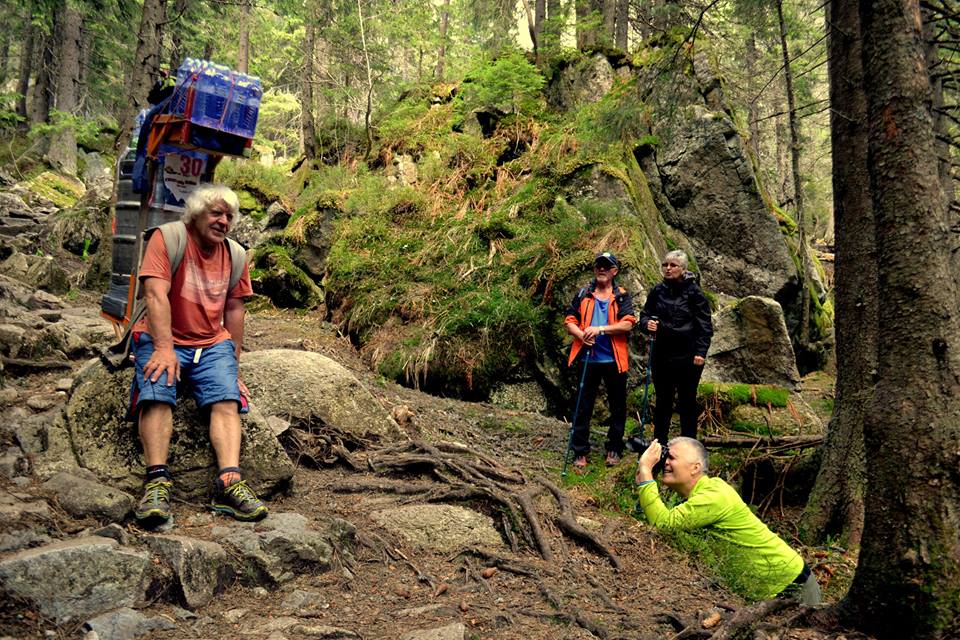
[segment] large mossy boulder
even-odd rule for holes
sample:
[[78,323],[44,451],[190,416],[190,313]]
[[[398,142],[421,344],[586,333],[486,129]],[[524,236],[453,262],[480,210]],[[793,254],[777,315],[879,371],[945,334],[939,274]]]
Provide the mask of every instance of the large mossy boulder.
[[613,86],[616,75],[613,67],[605,55],[600,52],[588,57],[579,59],[559,70],[556,77],[547,90],[547,99],[550,105],[561,111],[573,110],[600,100],[608,93]]
[[713,318],[714,333],[703,374],[703,381],[728,382],[738,382],[752,384],[770,384],[795,389],[800,381],[795,356],[785,322],[781,305],[772,299],[756,296],[749,296],[717,312]]
[[359,438],[374,438],[378,440],[398,439],[401,433],[397,424],[375,398],[351,372],[333,360],[317,353],[293,350],[276,349],[257,351],[242,355],[240,366],[241,376],[251,391],[252,403],[266,416],[278,416],[292,422],[311,423],[315,420],[343,432],[349,433]]
[[287,248],[270,244],[255,251],[251,273],[252,284],[255,292],[269,297],[276,306],[283,308],[291,308],[314,309],[323,304],[325,297],[324,292],[307,273],[295,264]]
[[[141,484],[144,465],[137,430],[134,424],[125,420],[133,371],[130,367],[112,374],[97,360],[91,360],[77,375],[72,392],[65,409],[64,424],[77,465],[95,473],[101,480],[121,489],[137,493]],[[174,431],[171,443],[169,463],[174,476],[178,495],[197,498],[206,496],[217,467],[208,432],[208,416],[199,411],[192,399],[181,399],[174,413]],[[263,494],[269,494],[283,488],[293,475],[294,467],[261,413],[254,407],[242,418],[243,434],[240,464],[247,479]]]
[[665,221],[688,239],[707,288],[735,297],[754,295],[777,298],[782,303],[794,303],[783,296],[796,294],[797,270],[775,216],[761,196],[751,162],[744,152],[742,141],[734,125],[723,112],[709,112],[701,108],[693,108],[695,113],[656,153],[655,167],[645,163],[649,178],[659,178],[663,198],[658,202]]

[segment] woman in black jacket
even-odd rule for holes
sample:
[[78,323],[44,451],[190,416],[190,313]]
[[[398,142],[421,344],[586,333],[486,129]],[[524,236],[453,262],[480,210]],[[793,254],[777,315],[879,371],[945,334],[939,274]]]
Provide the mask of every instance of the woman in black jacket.
[[694,275],[687,270],[688,260],[684,251],[670,251],[662,261],[663,280],[650,291],[639,317],[639,326],[654,339],[652,373],[656,397],[654,412],[654,435],[662,444],[666,445],[676,396],[682,436],[696,438],[699,413],[696,397],[697,389],[713,333],[709,303],[697,283]]

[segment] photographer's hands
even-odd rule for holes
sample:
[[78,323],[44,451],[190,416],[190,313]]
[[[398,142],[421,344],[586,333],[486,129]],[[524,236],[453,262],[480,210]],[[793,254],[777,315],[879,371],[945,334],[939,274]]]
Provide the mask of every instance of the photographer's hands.
[[660,459],[662,450],[662,446],[658,440],[654,439],[648,448],[639,456],[635,482],[638,484],[647,482],[653,480],[653,469]]

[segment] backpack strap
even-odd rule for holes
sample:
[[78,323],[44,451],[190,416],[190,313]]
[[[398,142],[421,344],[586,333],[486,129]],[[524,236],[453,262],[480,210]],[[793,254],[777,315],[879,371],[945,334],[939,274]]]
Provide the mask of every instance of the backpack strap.
[[227,238],[227,242],[231,258],[231,274],[228,289],[228,294],[237,285],[243,274],[247,261],[247,253],[243,246],[231,238]]

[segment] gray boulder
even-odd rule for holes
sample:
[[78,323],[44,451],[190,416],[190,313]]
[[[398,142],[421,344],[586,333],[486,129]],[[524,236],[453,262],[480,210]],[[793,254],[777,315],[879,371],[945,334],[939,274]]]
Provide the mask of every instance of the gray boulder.
[[101,202],[108,201],[112,196],[114,179],[112,167],[107,164],[98,152],[90,152],[83,155],[84,163],[81,179],[87,189],[86,193]]
[[475,511],[458,506],[438,504],[410,505],[371,512],[371,518],[386,529],[403,537],[414,547],[448,553],[470,546],[482,546],[494,548],[500,548],[504,546],[503,540],[500,534],[494,527],[490,518]]
[[77,204],[54,215],[48,223],[48,238],[55,246],[60,247],[77,256],[86,256],[96,253],[99,247],[103,229],[110,214],[108,209],[92,192],[88,192]]
[[148,547],[163,557],[172,568],[180,589],[185,606],[193,610],[206,605],[213,599],[214,595],[224,590],[233,578],[233,568],[226,552],[219,544],[187,537],[171,535],[156,535],[147,538]]
[[331,536],[309,528],[306,517],[293,513],[272,513],[254,528],[238,524],[214,527],[213,536],[235,550],[241,558],[237,573],[256,584],[277,585],[291,580],[301,573],[323,571],[329,568],[333,550],[329,540]]
[[608,59],[602,53],[597,53],[592,56],[560,70],[555,79],[547,89],[547,99],[551,105],[562,111],[572,110],[600,100],[608,93],[613,86],[616,75]]
[[684,234],[689,241],[706,286],[710,289],[736,297],[755,295],[771,297],[795,288],[797,271],[777,221],[761,197],[750,160],[743,151],[740,135],[724,113],[703,111],[701,107],[657,154],[656,165],[665,199],[658,203],[665,221]]
[[61,507],[70,514],[79,518],[90,516],[113,522],[121,522],[135,506],[135,499],[128,494],[100,483],[78,477],[66,472],[61,472],[46,481],[43,486],[56,497]]
[[19,552],[0,561],[0,587],[7,593],[26,600],[38,608],[41,613],[61,624],[78,620],[120,607],[134,606],[143,602],[149,579],[150,560],[148,554],[122,549],[115,540],[101,537],[83,537],[58,542]]
[[15,253],[0,264],[0,271],[32,287],[41,289],[56,294],[63,294],[70,290],[70,283],[67,274],[51,256],[39,256],[31,254]]
[[280,202],[274,202],[269,207],[266,213],[266,228],[281,230],[285,228],[290,220],[291,214]]
[[337,214],[336,210],[324,207],[304,218],[303,229],[304,242],[297,249],[296,256],[297,264],[302,267],[305,272],[315,279],[322,279],[326,271],[326,262],[330,249],[333,237],[333,222]]
[[401,434],[398,426],[380,404],[352,373],[337,362],[318,353],[303,351],[277,349],[257,351],[244,355],[240,364],[241,376],[251,391],[253,404],[266,416],[280,416],[293,422],[319,420],[332,427],[359,437],[386,440],[399,438]]
[[[80,466],[92,471],[102,480],[125,491],[138,493],[142,482],[143,464],[137,432],[133,425],[125,420],[133,371],[131,366],[112,374],[97,360],[92,360],[76,375],[74,390],[65,407],[64,424],[71,444],[72,457]],[[192,399],[185,399],[179,402],[174,414],[174,437],[170,451],[170,464],[176,483],[175,491],[181,496],[204,497],[208,494],[209,484],[217,469],[209,438],[207,418],[201,415]],[[245,476],[261,494],[270,494],[285,486],[293,475],[294,467],[272,432],[263,415],[253,406],[250,413],[242,417],[244,432],[241,453],[241,463]]]
[[794,390],[800,382],[795,356],[784,319],[781,305],[772,299],[755,296],[750,296],[720,310],[713,318],[714,332],[703,375],[703,381],[730,382],[779,385]]
[[123,607],[88,620],[82,628],[89,633],[94,633],[97,640],[134,640],[155,631],[170,630],[175,629],[176,625],[166,617],[160,616],[149,617],[129,607]]

